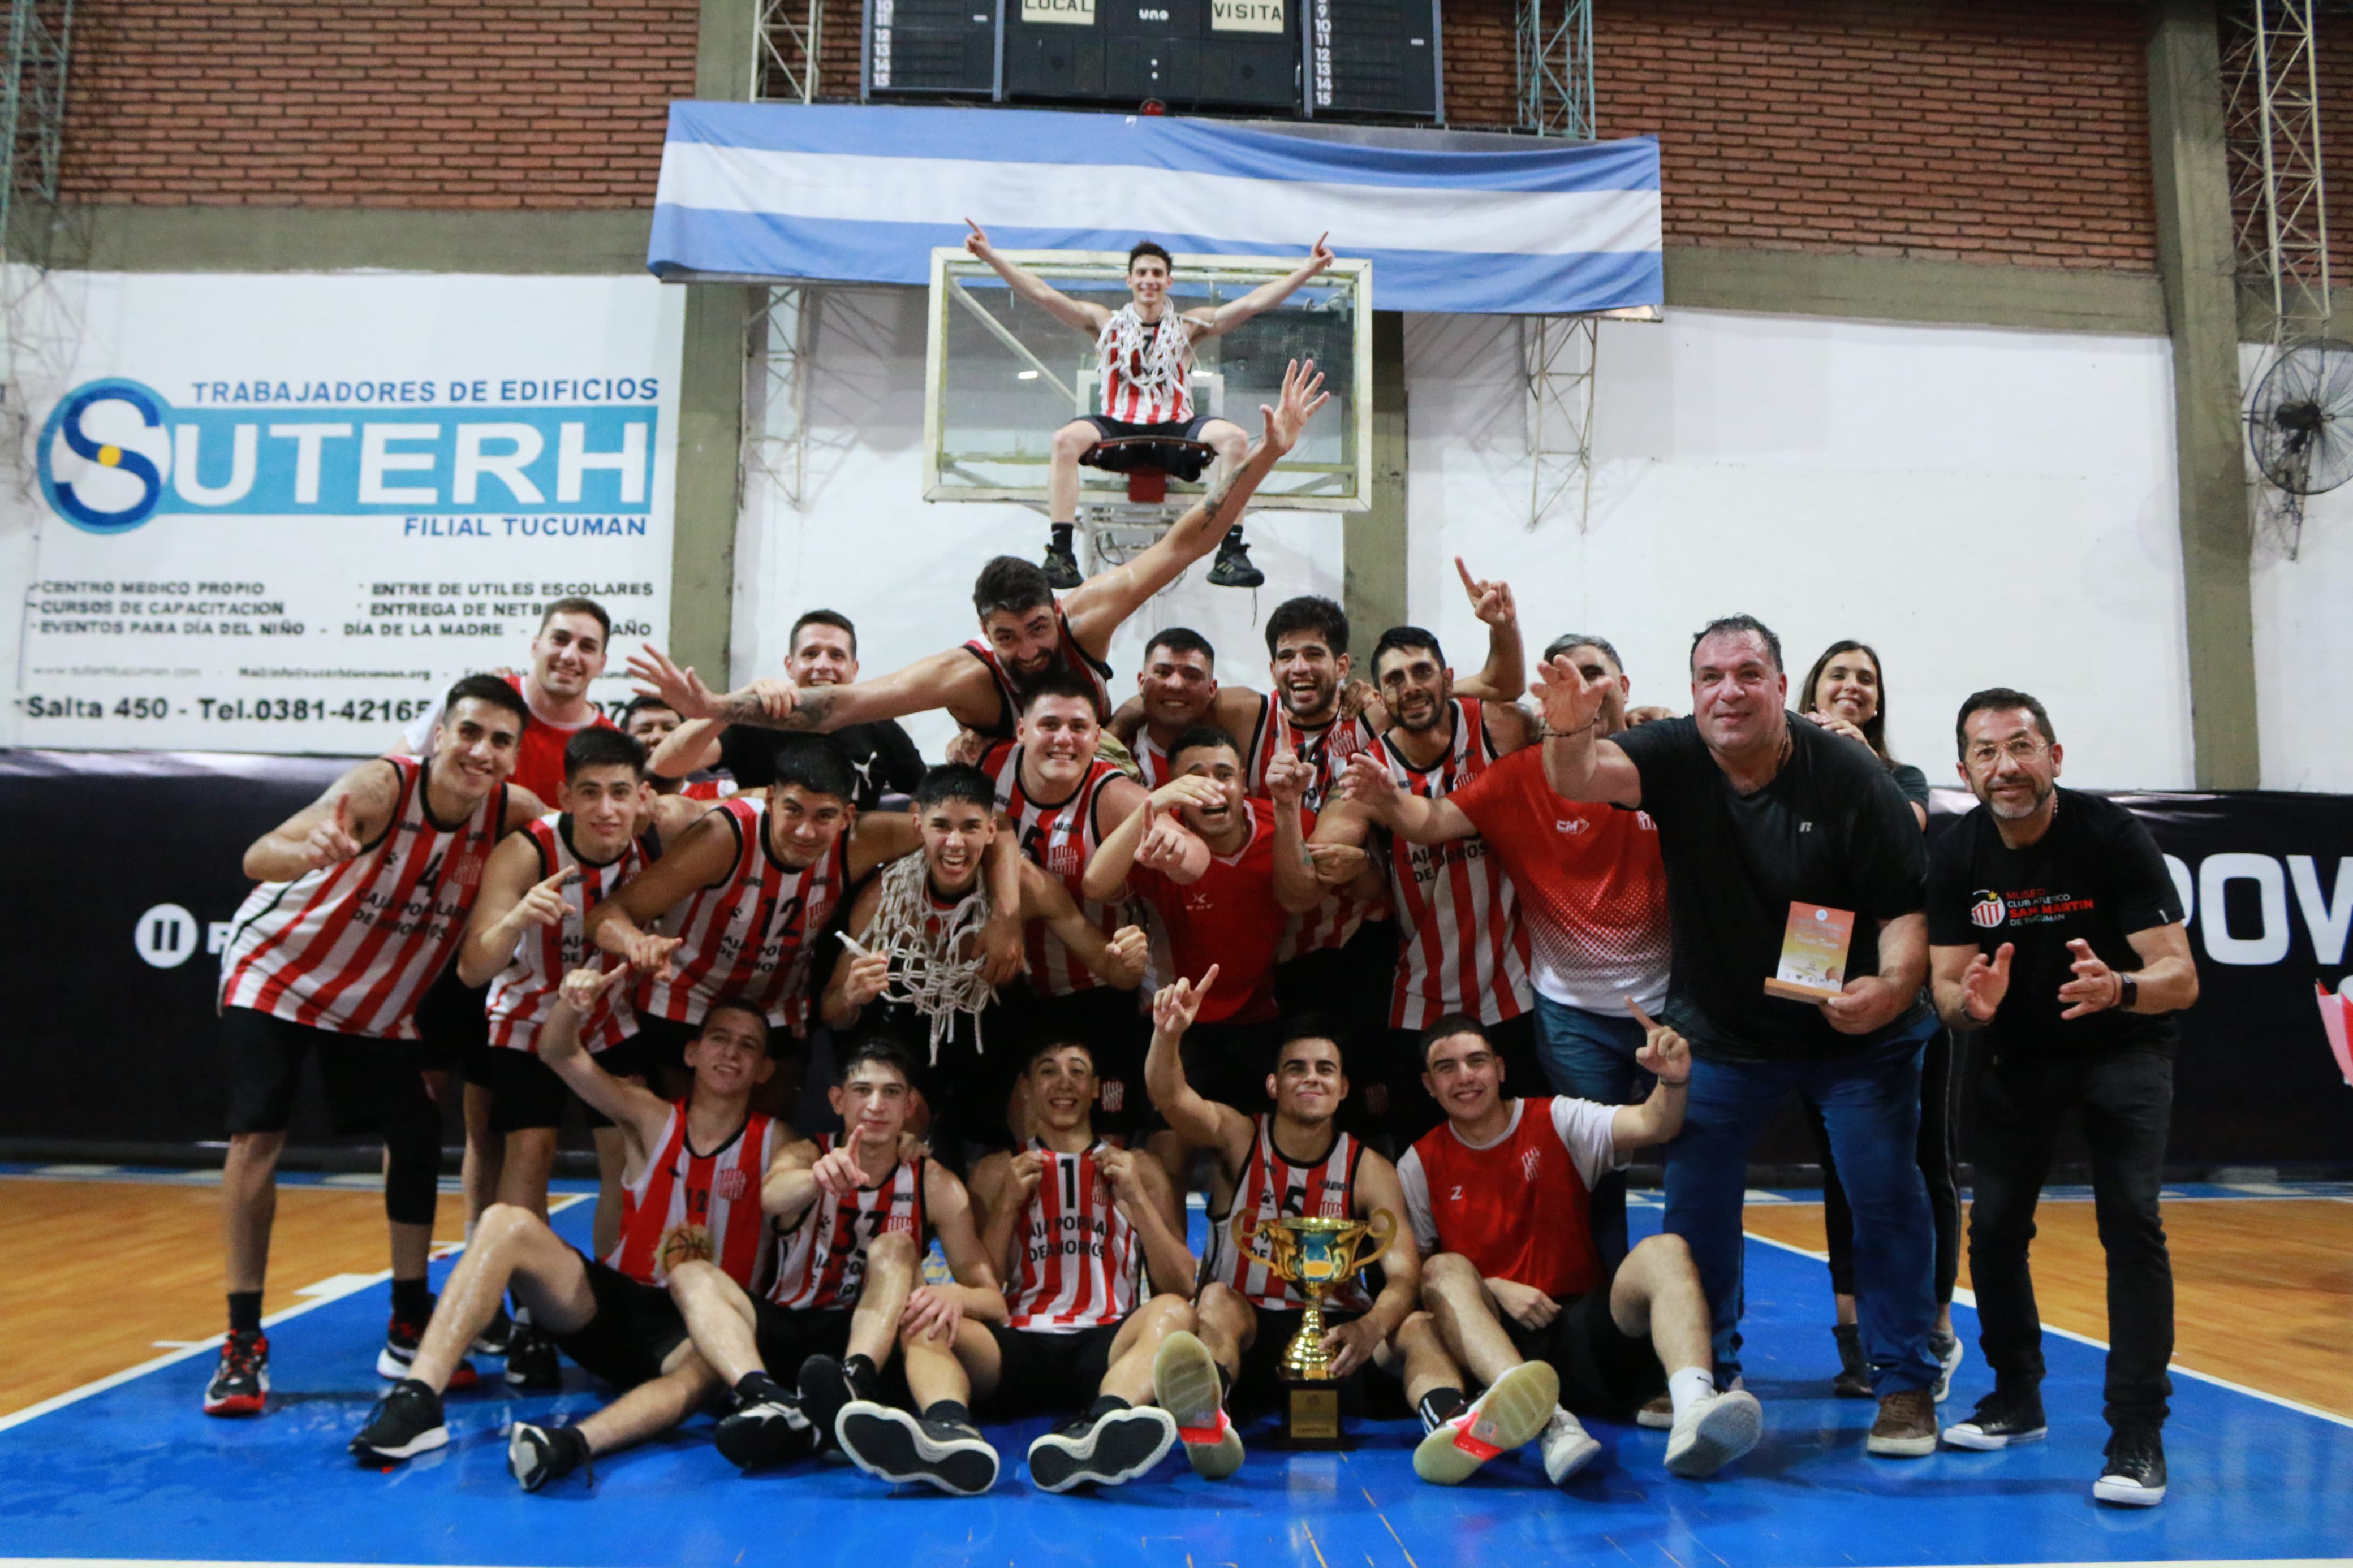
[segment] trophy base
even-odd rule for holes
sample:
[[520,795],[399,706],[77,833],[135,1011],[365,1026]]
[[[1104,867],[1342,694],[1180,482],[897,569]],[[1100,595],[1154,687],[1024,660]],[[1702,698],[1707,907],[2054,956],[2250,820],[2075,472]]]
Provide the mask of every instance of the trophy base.
[[1340,1384],[1335,1381],[1295,1380],[1286,1377],[1282,1384],[1280,1445],[1287,1449],[1302,1451],[1336,1451],[1350,1447],[1343,1428],[1340,1408]]

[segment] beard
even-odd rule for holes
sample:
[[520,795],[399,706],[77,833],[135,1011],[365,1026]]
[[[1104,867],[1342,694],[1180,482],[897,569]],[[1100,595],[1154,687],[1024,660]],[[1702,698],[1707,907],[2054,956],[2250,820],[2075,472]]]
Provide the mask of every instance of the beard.
[[2041,810],[2055,792],[2055,780],[2043,780],[2035,784],[2031,800],[2022,805],[2000,798],[1989,788],[1978,795],[1992,816],[2004,820],[2021,820],[2031,816]]

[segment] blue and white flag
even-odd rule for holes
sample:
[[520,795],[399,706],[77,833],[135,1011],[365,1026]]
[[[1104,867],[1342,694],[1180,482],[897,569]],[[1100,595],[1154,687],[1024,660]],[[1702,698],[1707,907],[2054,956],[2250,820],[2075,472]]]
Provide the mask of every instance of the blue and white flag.
[[1662,303],[1658,144],[1651,137],[1599,143],[1531,141],[1524,152],[1409,151],[1293,136],[1212,121],[1033,110],[917,107],[757,105],[682,101],[671,106],[648,265],[665,279],[722,276],[927,284],[932,247],[961,244],[970,216],[1004,249],[1124,250],[1147,236],[1177,253],[1301,256],[1324,230],[1340,256],[1373,259],[1380,308],[1434,312],[1566,314]]

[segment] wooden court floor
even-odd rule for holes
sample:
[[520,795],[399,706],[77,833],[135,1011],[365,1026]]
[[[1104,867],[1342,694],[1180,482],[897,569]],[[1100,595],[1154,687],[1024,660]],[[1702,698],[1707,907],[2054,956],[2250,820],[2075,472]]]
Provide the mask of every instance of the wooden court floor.
[[[2162,1210],[2176,1282],[2176,1364],[2343,1415],[2353,1416],[2353,1202],[2321,1199],[2167,1200]],[[2106,1340],[2105,1268],[2090,1202],[2043,1202],[2037,1210],[2038,1237],[2031,1251],[2037,1302],[2045,1326]],[[1749,1205],[1744,1224],[1750,1234],[1819,1253],[1824,1246],[1822,1205]],[[1822,1286],[1825,1324],[1831,1321],[1827,1269]],[[1969,1287],[1965,1242],[1960,1285]]]
[[[203,1340],[225,1328],[216,1188],[133,1183],[0,1178],[0,1251],[13,1265],[0,1273],[0,1316],[18,1346],[40,1346],[38,1353],[0,1358],[0,1416],[151,1359],[174,1342]],[[2177,1278],[2178,1364],[2353,1417],[2353,1203],[2323,1199],[2168,1201],[2165,1211]],[[339,1275],[377,1275],[387,1267],[381,1195],[374,1191],[282,1186],[265,1313],[300,1304],[301,1289]],[[2038,1298],[2048,1325],[2105,1340],[2105,1268],[2088,1202],[2046,1202],[2034,1256]],[[1820,1204],[1750,1205],[1745,1223],[1753,1235],[1810,1250],[1823,1247]],[[444,1194],[436,1220],[436,1242],[459,1240],[464,1228],[461,1199]],[[1831,1321],[1826,1274],[1822,1321]]]

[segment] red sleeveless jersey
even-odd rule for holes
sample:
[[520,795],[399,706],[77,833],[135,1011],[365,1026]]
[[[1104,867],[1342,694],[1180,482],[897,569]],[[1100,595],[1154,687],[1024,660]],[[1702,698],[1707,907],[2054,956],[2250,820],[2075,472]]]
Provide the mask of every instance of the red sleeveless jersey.
[[[1287,1216],[1347,1217],[1354,1213],[1354,1184],[1364,1147],[1348,1133],[1335,1131],[1326,1152],[1312,1164],[1297,1165],[1286,1161],[1273,1144],[1271,1113],[1259,1114],[1250,1151],[1225,1214],[1209,1216],[1208,1243],[1202,1263],[1201,1279],[1226,1283],[1256,1306],[1271,1310],[1303,1310],[1307,1303],[1296,1286],[1271,1271],[1264,1263],[1266,1242],[1254,1238],[1250,1248],[1239,1248],[1232,1235],[1232,1217],[1239,1213],[1256,1220]],[[1359,1278],[1354,1277],[1325,1294],[1325,1306],[1338,1311],[1361,1312],[1372,1303]]]
[[1465,1257],[1482,1277],[1508,1279],[1560,1299],[1585,1294],[1608,1282],[1588,1226],[1588,1185],[1555,1121],[1553,1096],[1515,1100],[1511,1128],[1496,1143],[1482,1149],[1466,1144],[1446,1121],[1416,1142],[1399,1168],[1410,1208],[1423,1207],[1417,1198],[1426,1190],[1427,1215],[1439,1249]]
[[[1001,742],[984,755],[980,767],[993,780],[996,807],[1008,814],[1023,854],[1062,884],[1090,922],[1109,937],[1124,923],[1124,906],[1086,900],[1082,889],[1084,869],[1102,839],[1097,817],[1101,791],[1105,782],[1124,775],[1121,771],[1098,757],[1076,790],[1063,801],[1047,804],[1033,799],[1021,785],[1021,746]],[[1025,921],[1026,970],[1031,991],[1039,995],[1061,995],[1099,987],[1104,984],[1040,921]]]
[[[847,1200],[820,1188],[815,1201],[780,1237],[775,1279],[767,1294],[770,1301],[790,1310],[812,1310],[853,1306],[862,1291],[869,1246],[878,1234],[907,1233],[920,1248],[924,1239],[926,1222],[923,1199],[924,1161],[921,1156],[900,1162],[882,1184],[856,1190]],[[821,1156],[839,1144],[837,1135],[821,1132],[814,1141]]]
[[809,868],[787,868],[770,852],[765,831],[765,796],[738,795],[715,807],[704,819],[722,818],[735,835],[736,858],[720,881],[696,891],[660,921],[663,932],[682,939],[672,957],[673,977],[645,984],[637,1001],[640,1014],[698,1025],[712,1002],[730,994],[745,996],[763,1007],[772,1026],[800,1027],[807,1012],[807,984],[817,940],[823,933],[847,886],[848,830]]
[[760,1198],[761,1181],[777,1140],[777,1126],[766,1116],[753,1113],[734,1136],[706,1155],[687,1144],[687,1107],[673,1103],[656,1150],[625,1190],[621,1237],[605,1262],[640,1283],[665,1287],[672,1266],[690,1260],[712,1261],[748,1291],[757,1289],[757,1276],[765,1258],[765,1224]]
[[1145,1252],[1132,1225],[1114,1205],[1112,1184],[1099,1173],[1091,1149],[1075,1154],[1057,1153],[1034,1142],[1029,1146],[1046,1161],[1039,1184],[1017,1223],[1020,1249],[1019,1273],[1010,1292],[1009,1328],[1035,1331],[1065,1332],[1118,1323],[1133,1311],[1146,1294]]
[[219,1005],[254,1009],[294,1023],[338,1033],[390,1039],[416,1039],[416,1005],[447,964],[463,934],[489,855],[504,828],[507,787],[494,787],[462,823],[447,827],[432,819],[427,805],[428,765],[413,757],[381,758],[396,774],[399,791],[385,832],[355,857],[288,880],[259,883],[237,910],[223,957]]
[[[1388,857],[1391,896],[1398,921],[1398,959],[1390,1026],[1418,1030],[1449,1012],[1463,1012],[1490,1025],[1518,1016],[1531,1007],[1528,938],[1518,916],[1515,889],[1482,840],[1475,836],[1430,847],[1393,840]],[[1452,698],[1452,735],[1447,752],[1428,768],[1415,768],[1393,742],[1384,738],[1379,752],[1400,789],[1434,801],[1474,779],[1497,758],[1485,731],[1479,700]]]
[[[601,902],[652,858],[649,839],[632,838],[612,862],[595,864],[582,860],[573,847],[571,816],[551,813],[523,828],[540,857],[535,879],[543,879],[562,870],[569,874],[561,889],[565,901],[565,916],[554,925],[530,927],[518,940],[512,959],[491,983],[487,998],[491,1046],[536,1051],[539,1031],[553,1012],[563,977],[574,968],[590,965],[608,972],[625,962],[596,948],[585,935],[585,911]],[[636,1016],[625,989],[607,993],[581,1026],[580,1041],[592,1054],[619,1043],[636,1031]]]
[[[997,688],[1000,704],[998,721],[977,731],[987,739],[1010,742],[1021,712],[1024,685],[1017,680],[992,647],[981,638],[967,639],[963,647],[987,667]],[[1057,661],[1085,678],[1092,692],[1098,722],[1107,722],[1113,710],[1106,681],[1113,672],[1109,663],[1093,658],[1076,642],[1059,600],[1055,602],[1055,615],[1058,633]]]

